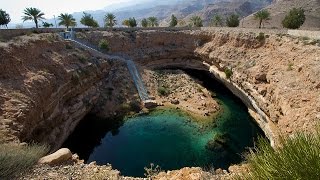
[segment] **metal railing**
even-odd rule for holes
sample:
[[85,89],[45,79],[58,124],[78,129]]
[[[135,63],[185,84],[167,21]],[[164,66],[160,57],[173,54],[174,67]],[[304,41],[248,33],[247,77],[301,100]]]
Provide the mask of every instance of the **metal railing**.
[[64,33],[60,33],[60,36],[64,38],[64,39],[75,43],[85,48],[95,52],[103,55],[110,59],[124,60],[125,61],[130,74],[133,80],[141,100],[144,102],[145,101],[149,100],[148,92],[147,91],[145,87],[139,72],[134,62],[126,57],[120,56],[108,55],[100,51],[98,47],[91,44],[83,40],[77,39],[75,36],[74,31],[72,31],[67,33],[67,35]]

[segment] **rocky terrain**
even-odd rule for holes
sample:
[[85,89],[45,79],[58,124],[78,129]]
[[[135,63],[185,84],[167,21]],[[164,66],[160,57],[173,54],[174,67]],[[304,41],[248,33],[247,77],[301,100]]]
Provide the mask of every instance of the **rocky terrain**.
[[218,103],[211,97],[215,96],[209,92],[206,88],[201,85],[201,83],[194,80],[189,76],[180,70],[161,70],[155,71],[145,70],[143,77],[146,83],[146,87],[149,91],[150,95],[154,97],[156,101],[163,106],[178,108],[186,112],[190,115],[201,121],[210,120],[219,112],[220,108]]
[[[269,11],[271,15],[270,20],[263,24],[265,28],[283,28],[282,23],[281,23],[285,16],[289,11],[291,9],[295,7],[296,8],[303,8],[305,11],[306,16],[306,20],[301,29],[319,29],[320,27],[320,1],[318,0],[279,0],[265,8]],[[255,19],[254,21],[254,17],[255,16],[251,15],[242,20],[241,25],[243,27],[257,28],[259,25]]]
[[[208,92],[196,87],[194,82],[180,89],[178,87],[190,81],[189,77],[179,73],[158,75],[155,69],[171,67],[180,68],[198,69],[211,72],[216,78],[222,82],[247,105],[248,110],[273,144],[277,144],[278,135],[290,135],[298,131],[313,131],[320,119],[320,65],[319,56],[320,52],[319,41],[275,33],[263,34],[226,29],[227,30],[197,31],[102,31],[96,31],[76,34],[82,38],[96,45],[102,39],[109,40],[111,52],[131,57],[138,64],[149,91],[160,103],[178,104],[179,108],[201,114],[207,110],[216,112],[216,102],[206,99],[206,105],[199,100],[199,107],[194,110],[184,104],[196,102],[197,98],[208,96]],[[133,83],[126,68],[125,63],[109,57],[95,54],[73,44],[62,40],[56,34],[32,34],[15,38],[7,43],[0,43],[0,122],[1,142],[27,142],[32,141],[49,143],[53,150],[58,149],[81,119],[89,112],[94,113],[102,117],[118,116],[131,109],[128,104],[140,103]],[[81,173],[75,177],[91,177],[92,173],[90,166],[81,165],[41,166],[35,168],[29,177],[38,177],[52,176],[53,180],[59,177],[70,177],[70,172]],[[192,176],[199,179],[207,175],[203,170],[191,168],[162,174],[163,178],[191,176],[186,172],[194,172]],[[158,86],[165,82],[170,82],[167,87],[175,89],[169,97],[161,97],[158,93]],[[93,166],[92,170],[106,172],[118,178],[119,174],[108,166],[103,167]],[[191,91],[195,99],[186,99],[183,88]],[[224,73],[225,69],[229,69],[233,72],[229,80]],[[184,80],[179,84],[170,84],[179,78]]]
[[[319,87],[319,42],[316,40],[294,37],[282,34],[274,33],[265,34],[258,31],[254,33],[229,29],[222,30],[218,29],[210,32],[198,31],[185,31],[173,32],[163,31],[109,32],[99,32],[83,34],[79,34],[93,43],[97,44],[101,38],[107,39],[110,43],[111,51],[126,54],[133,58],[139,64],[148,69],[171,67],[176,67],[207,70],[215,74],[217,78],[221,80],[241,98],[247,105],[251,113],[255,118],[270,139],[275,139],[278,134],[289,135],[297,131],[308,131],[313,130],[320,116],[319,111],[319,95],[318,91]],[[229,82],[223,72],[227,68],[232,69],[233,74]]]

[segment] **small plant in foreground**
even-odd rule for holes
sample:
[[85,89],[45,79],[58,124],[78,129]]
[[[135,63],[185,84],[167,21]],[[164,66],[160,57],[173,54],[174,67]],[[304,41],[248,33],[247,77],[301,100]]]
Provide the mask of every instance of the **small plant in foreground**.
[[144,172],[145,177],[150,178],[151,178],[157,175],[161,172],[161,167],[157,165],[154,165],[152,162],[150,165],[150,169],[149,167],[144,167],[145,173]]
[[243,174],[237,178],[242,179],[258,179],[262,180],[279,179],[319,179],[320,175],[320,131],[318,130],[314,135],[310,134],[305,134],[301,133],[295,134],[294,138],[288,138],[286,139],[282,137],[280,140],[280,147],[276,150],[271,147],[269,142],[265,139],[260,138],[258,141],[258,147],[255,148],[255,153],[252,149],[247,157],[249,165],[249,173]]
[[225,68],[224,72],[226,76],[227,79],[230,79],[233,73],[231,69],[227,68]]
[[260,32],[258,36],[255,38],[261,42],[263,42],[264,41],[266,37],[264,33]]
[[106,40],[101,40],[99,43],[99,48],[106,51],[109,51],[110,47],[109,49],[109,42]]
[[289,63],[288,66],[287,71],[289,71],[293,70],[294,63],[293,65],[293,63]]
[[14,144],[1,144],[0,147],[0,179],[12,178],[15,176],[20,174],[24,172],[30,168],[35,164],[36,164],[38,160],[48,152],[48,148],[47,146],[34,144],[25,146],[21,146]]
[[170,93],[169,89],[163,86],[160,86],[158,89],[158,94],[161,96],[166,96],[170,94]]

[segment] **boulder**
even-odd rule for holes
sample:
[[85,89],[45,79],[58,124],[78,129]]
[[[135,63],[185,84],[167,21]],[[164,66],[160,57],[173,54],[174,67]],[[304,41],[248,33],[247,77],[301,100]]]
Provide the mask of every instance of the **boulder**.
[[170,101],[172,102],[171,103],[176,105],[180,103],[179,100],[175,99],[174,99]]
[[154,100],[148,100],[144,101],[144,107],[148,109],[154,108],[158,106],[157,102]]
[[38,162],[40,164],[47,164],[52,165],[59,164],[65,162],[70,159],[72,158],[72,154],[70,150],[66,148],[63,148],[51,154],[41,158]]

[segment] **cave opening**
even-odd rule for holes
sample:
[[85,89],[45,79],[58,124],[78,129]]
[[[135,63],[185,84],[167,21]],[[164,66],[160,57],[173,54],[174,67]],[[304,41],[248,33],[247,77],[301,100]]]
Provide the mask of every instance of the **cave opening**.
[[[182,69],[187,74],[196,80],[215,95],[212,97],[217,100],[223,111],[212,120],[210,125],[203,126],[178,109],[167,108],[155,109],[146,114],[142,114],[127,118],[123,117],[114,119],[101,119],[92,114],[87,115],[81,122],[63,145],[79,155],[80,159],[84,159],[87,164],[95,160],[100,165],[104,165],[109,163],[116,169],[120,170],[121,174],[127,176],[144,177],[144,167],[149,167],[151,163],[155,164],[160,166],[162,170],[173,170],[185,167],[201,167],[206,168],[210,167],[227,169],[231,165],[243,162],[243,154],[248,151],[248,147],[253,147],[258,136],[264,136],[263,132],[257,125],[249,114],[246,106],[221,83],[217,80],[209,73],[203,70],[186,69]],[[172,67],[166,69],[181,69]]]

